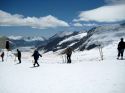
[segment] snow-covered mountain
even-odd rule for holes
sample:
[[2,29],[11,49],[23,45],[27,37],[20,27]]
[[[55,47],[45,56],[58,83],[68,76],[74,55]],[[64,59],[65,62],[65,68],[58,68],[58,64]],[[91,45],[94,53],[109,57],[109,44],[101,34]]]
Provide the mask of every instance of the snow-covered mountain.
[[108,25],[96,27],[92,29],[89,31],[88,30],[87,36],[81,39],[76,45],[77,46],[79,45],[78,49],[79,48],[81,50],[87,49],[88,50],[93,48],[100,44],[101,44],[102,47],[104,47],[111,44],[115,43],[119,43],[118,42],[122,36],[124,39],[125,35],[125,25],[123,24],[111,24],[113,25]]
[[45,41],[46,39],[46,38],[38,36],[33,36],[35,37],[31,36],[32,37],[28,36],[30,37],[18,36],[8,36],[9,39],[14,40],[22,40],[31,42],[32,41]]
[[76,32],[72,32],[68,31],[60,32],[56,34],[48,39],[46,39],[43,37],[31,37],[15,36],[9,36],[8,38],[14,43],[16,47],[34,47],[40,49],[44,49],[45,52],[52,51],[57,51],[65,48],[71,46],[76,50],[80,50],[80,51],[93,49],[94,48],[101,44],[103,48],[104,47],[111,44],[116,43],[120,40],[121,37],[125,38],[125,24],[123,23],[121,24],[112,24],[104,25],[96,27],[93,28],[88,31]]
[[67,31],[64,31],[57,33],[49,39],[54,39],[60,37],[60,38],[65,36],[69,36],[69,35],[73,34],[73,32]]
[[79,33],[76,35],[74,35],[67,38],[61,41],[59,44],[60,45],[67,42],[77,40],[79,40],[88,34],[86,33]]
[[51,51],[55,51],[66,48],[66,47],[71,46],[77,42],[82,38],[87,35],[85,32],[62,32],[58,33],[48,39],[48,43],[44,46],[41,46],[40,49],[42,48],[43,49],[44,47],[45,52]]
[[33,37],[27,36],[29,37],[19,36],[8,36],[8,37],[15,45],[15,47],[38,47],[39,45],[43,45],[47,42],[44,42],[47,40],[43,37],[41,37],[39,36],[40,37],[34,36],[35,37],[31,36]]
[[112,24],[104,25],[96,27],[93,28],[88,31],[78,32],[64,32],[58,33],[53,36],[49,39],[47,44],[45,46],[41,46],[40,48],[44,48],[46,52],[51,51],[55,51],[66,48],[66,47],[71,46],[75,49],[78,50],[83,51],[81,50],[88,49],[86,50],[92,49],[96,47],[101,44],[102,47],[104,47],[115,42],[118,42],[120,38],[125,36],[125,25],[124,23],[122,24]]

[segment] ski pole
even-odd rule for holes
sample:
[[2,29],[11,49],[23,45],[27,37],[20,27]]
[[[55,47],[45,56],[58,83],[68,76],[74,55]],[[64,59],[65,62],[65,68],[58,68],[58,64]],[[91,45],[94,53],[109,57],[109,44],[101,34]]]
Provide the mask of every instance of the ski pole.
[[99,48],[99,52],[101,60],[103,60],[103,52],[100,44],[98,47]]
[[64,63],[64,59],[62,54],[62,63]]

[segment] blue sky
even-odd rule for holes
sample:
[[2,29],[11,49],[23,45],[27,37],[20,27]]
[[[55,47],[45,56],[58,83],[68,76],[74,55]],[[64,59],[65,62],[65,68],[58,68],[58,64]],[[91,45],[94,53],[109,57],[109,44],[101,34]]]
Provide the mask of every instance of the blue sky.
[[38,17],[50,15],[50,14],[59,18],[66,21],[72,21],[72,19],[76,17],[80,11],[93,9],[94,8],[99,7],[103,5],[104,5],[104,4],[103,0],[0,0],[1,4],[0,2],[0,9],[13,14],[21,14],[25,16],[34,16]]
[[[123,12],[122,8],[124,7],[124,0],[0,0],[0,34],[3,35],[18,35],[33,36],[35,35],[47,37],[51,36],[56,33],[60,31],[72,31],[85,29],[88,27],[89,27],[104,23],[117,22],[125,20],[124,18],[124,14],[120,13]],[[107,15],[97,14],[99,13],[103,10],[105,14],[108,8],[109,11],[108,16],[107,18]],[[121,12],[116,16],[111,16],[114,15],[116,13],[117,15],[117,12],[114,13],[114,9],[118,11],[120,10]],[[99,17],[96,15],[100,15]]]

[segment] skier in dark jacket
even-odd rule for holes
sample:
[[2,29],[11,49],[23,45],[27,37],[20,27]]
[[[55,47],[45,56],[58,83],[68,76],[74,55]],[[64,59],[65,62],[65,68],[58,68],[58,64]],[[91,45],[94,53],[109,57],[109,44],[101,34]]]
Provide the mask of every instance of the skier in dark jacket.
[[17,51],[17,56],[19,61],[19,65],[21,62],[21,52],[18,48]]
[[125,47],[125,43],[123,38],[121,38],[121,40],[118,45],[118,49],[117,47],[118,51],[118,55],[117,59],[119,59],[120,55],[122,60],[123,59],[123,55]]
[[67,63],[71,63],[71,57],[73,49],[70,47],[68,47],[65,51],[66,56],[67,54]]
[[38,67],[39,66],[40,66],[38,63],[39,56],[42,57],[42,54],[41,56],[37,50],[35,50],[32,56],[34,57],[34,64],[33,64],[35,68],[36,63]]
[[2,63],[4,60],[4,52],[1,53]]

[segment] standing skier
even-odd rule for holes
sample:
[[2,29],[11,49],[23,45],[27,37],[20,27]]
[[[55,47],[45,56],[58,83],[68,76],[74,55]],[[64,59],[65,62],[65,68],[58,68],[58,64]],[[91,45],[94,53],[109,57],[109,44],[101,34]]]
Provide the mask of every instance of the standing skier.
[[32,56],[34,57],[34,64],[33,64],[35,68],[36,66],[35,67],[36,63],[38,68],[40,65],[38,63],[39,56],[42,57],[41,53],[40,55],[39,52],[36,50],[35,50]]
[[21,52],[18,48],[17,51],[17,56],[19,61],[19,65],[21,62]]
[[70,47],[68,47],[65,51],[66,56],[67,54],[67,63],[71,63],[71,57],[73,49]]
[[1,53],[2,63],[4,60],[4,52]]
[[123,55],[125,47],[125,43],[123,38],[121,38],[121,40],[118,45],[118,49],[117,47],[118,51],[118,55],[117,59],[119,59],[120,55],[122,60],[123,60]]

